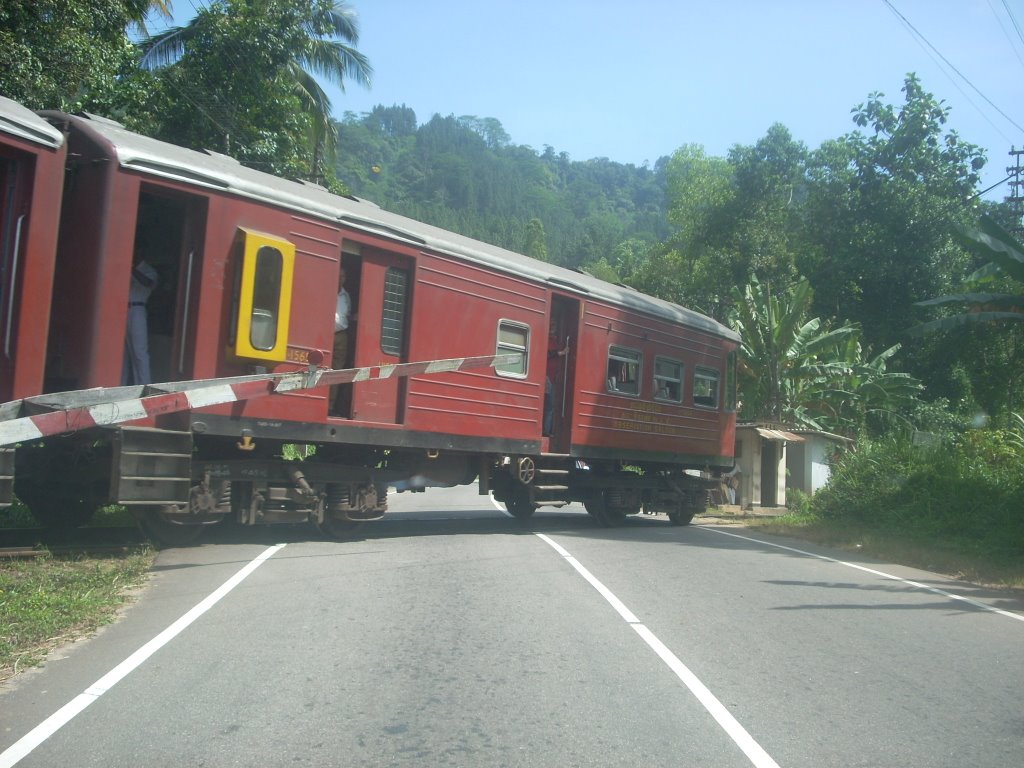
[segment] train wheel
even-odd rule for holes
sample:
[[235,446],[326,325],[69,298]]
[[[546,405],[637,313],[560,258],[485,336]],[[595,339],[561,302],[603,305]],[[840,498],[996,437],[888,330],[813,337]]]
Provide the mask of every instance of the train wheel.
[[669,512],[668,517],[671,524],[677,526],[689,525],[696,513],[686,505],[681,503],[675,512]]
[[148,507],[136,513],[137,520],[142,531],[150,539],[162,545],[172,547],[187,546],[197,541],[203,533],[204,526],[196,524],[185,524],[174,521],[171,516],[160,507]]
[[517,519],[523,520],[531,518],[536,510],[536,506],[530,499],[528,490],[525,488],[515,490],[504,500],[504,504],[508,513]]
[[627,512],[625,508],[617,505],[610,505],[607,500],[605,492],[589,500],[584,503],[587,510],[602,527],[618,527],[623,525],[627,516]]
[[681,497],[675,506],[675,511],[668,514],[669,520],[672,525],[681,526],[688,525],[696,514],[703,513],[706,509],[706,494],[692,493]]

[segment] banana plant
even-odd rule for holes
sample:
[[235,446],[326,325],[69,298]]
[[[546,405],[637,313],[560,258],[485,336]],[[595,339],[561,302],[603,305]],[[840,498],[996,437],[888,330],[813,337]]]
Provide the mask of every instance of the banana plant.
[[985,216],[980,220],[979,228],[964,229],[957,231],[961,242],[969,250],[990,261],[965,279],[970,292],[947,295],[919,302],[916,307],[962,306],[966,311],[929,321],[910,329],[910,334],[917,335],[950,330],[969,324],[995,322],[1024,322],[1024,293],[985,292],[981,289],[1002,278],[1008,278],[1020,286],[1024,284],[1024,245],[989,217]]

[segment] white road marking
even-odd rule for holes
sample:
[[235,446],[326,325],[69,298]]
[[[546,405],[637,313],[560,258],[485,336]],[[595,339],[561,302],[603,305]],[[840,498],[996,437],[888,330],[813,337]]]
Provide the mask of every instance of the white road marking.
[[903,583],[925,591],[933,593],[955,601],[963,602],[980,609],[988,611],[1019,621],[1024,622],[1024,615],[1000,609],[954,593],[858,564],[795,548],[767,541],[703,526],[695,526],[696,529],[710,532],[743,540],[795,553],[859,570],[867,573]]
[[685,664],[666,646],[606,587],[563,547],[544,534],[534,533],[557,552],[599,592],[662,660],[691,692],[742,751],[756,768],[780,768],[777,764],[732,715],[727,709]]
[[0,754],[0,768],[9,768],[17,763],[134,670],[206,612],[237,586],[257,568],[286,545],[278,544],[266,550],[193,608],[84,691]]

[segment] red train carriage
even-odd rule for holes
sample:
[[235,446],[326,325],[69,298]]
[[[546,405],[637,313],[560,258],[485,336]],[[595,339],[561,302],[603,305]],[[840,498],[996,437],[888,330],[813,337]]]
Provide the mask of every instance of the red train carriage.
[[[0,97],[0,404],[38,393],[42,384],[53,269],[62,189],[65,148],[62,134],[40,117],[9,99]],[[13,454],[12,449],[0,447],[0,505],[9,504],[12,498]],[[0,419],[5,412],[0,405]]]
[[[373,204],[253,171],[224,156],[187,150],[131,133],[110,120],[46,113],[49,122],[66,134],[69,150],[46,360],[46,388],[50,393],[97,388],[90,401],[161,390],[161,385],[128,385],[123,377],[133,264],[145,259],[158,279],[147,300],[148,346],[153,381],[175,382],[301,370],[321,361],[336,369],[505,353],[517,362],[488,369],[363,381],[343,387],[336,399],[327,386],[198,409],[24,445],[17,452],[16,492],[39,516],[52,522],[71,513],[79,523],[101,502],[129,504],[157,536],[183,538],[227,516],[245,523],[311,519],[330,532],[385,513],[387,489],[479,481],[519,517],[539,507],[581,501],[605,525],[646,506],[686,523],[704,502],[703,483],[683,470],[730,464],[734,434],[733,369],[737,335],[707,317],[653,298],[383,211]],[[332,360],[335,305],[341,268],[355,307],[347,360]],[[305,461],[284,460],[281,449],[296,444]]]

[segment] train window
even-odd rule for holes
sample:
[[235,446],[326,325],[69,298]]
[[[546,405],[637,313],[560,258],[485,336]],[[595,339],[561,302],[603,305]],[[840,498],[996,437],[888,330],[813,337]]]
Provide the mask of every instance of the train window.
[[276,237],[242,228],[238,233],[239,254],[236,266],[231,327],[229,342],[235,355],[242,358],[281,361],[286,359],[295,251],[294,244]]
[[637,350],[612,345],[609,349],[607,372],[607,390],[611,392],[634,395],[639,395],[642,354]]
[[683,364],[678,361],[661,357],[656,357],[654,371],[654,399],[676,402],[682,402]]
[[720,374],[717,370],[705,368],[697,368],[694,373],[693,396],[694,405],[717,409],[719,400],[719,384]]
[[529,326],[505,320],[500,320],[498,326],[498,332],[496,350],[497,355],[516,353],[520,356],[516,362],[494,367],[499,375],[523,378],[527,375],[528,367]]
[[250,344],[256,349],[263,351],[272,349],[276,341],[278,320],[277,313],[283,267],[283,258],[279,249],[269,246],[262,246],[257,250],[250,331]]
[[385,276],[383,310],[381,325],[381,348],[384,353],[396,356],[401,356],[403,350],[409,274],[408,270],[393,267],[388,269]]

